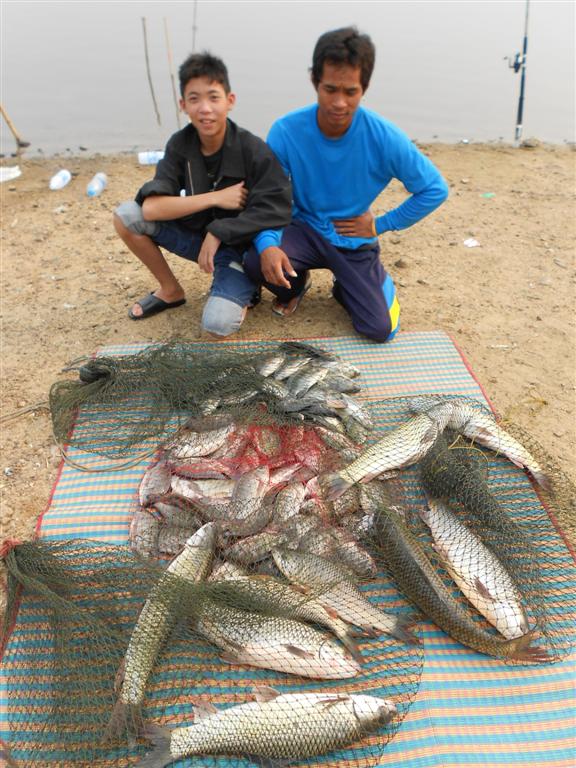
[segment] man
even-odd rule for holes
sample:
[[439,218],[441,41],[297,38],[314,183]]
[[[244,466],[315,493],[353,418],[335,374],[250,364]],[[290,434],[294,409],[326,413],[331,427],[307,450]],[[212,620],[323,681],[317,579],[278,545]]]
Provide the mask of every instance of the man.
[[[272,310],[286,317],[293,314],[311,284],[309,270],[322,268],[331,270],[334,278],[333,295],[347,310],[358,333],[379,342],[391,339],[399,328],[399,308],[393,281],[380,262],[378,235],[411,226],[438,207],[447,197],[447,185],[436,168],[399,129],[375,113],[359,105],[368,87],[374,66],[375,48],[369,37],[352,27],[328,32],[320,37],[314,49],[311,75],[318,103],[290,113],[274,122],[267,140],[291,180],[293,196],[293,222],[281,231],[269,229],[256,236],[253,247],[244,258],[245,271],[256,282],[263,283],[276,297]],[[410,195],[400,206],[375,219],[369,207],[393,178],[400,179]]]
[[164,158],[158,165],[154,179],[140,189],[135,200],[119,205],[114,220],[116,230],[124,242],[149,270],[158,283],[158,288],[134,304],[128,314],[132,320],[142,320],[160,312],[178,307],[185,303],[184,291],[161,251],[161,247],[186,259],[196,261],[203,271],[213,275],[212,287],[202,315],[202,328],[213,336],[226,337],[239,329],[248,307],[258,300],[257,287],[246,275],[242,266],[242,255],[260,230],[270,227],[281,227],[290,222],[291,195],[289,182],[276,158],[264,141],[234,124],[227,116],[235,103],[235,96],[231,91],[227,70],[222,60],[207,53],[191,55],[179,69],[182,109],[188,116],[190,124],[172,136],[167,144]]

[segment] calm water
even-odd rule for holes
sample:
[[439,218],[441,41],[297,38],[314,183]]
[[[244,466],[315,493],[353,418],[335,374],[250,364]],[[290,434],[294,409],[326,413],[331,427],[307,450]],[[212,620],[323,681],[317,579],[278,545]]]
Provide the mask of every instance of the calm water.
[[[413,139],[448,141],[513,139],[521,75],[512,73],[503,57],[521,50],[524,27],[525,0],[363,2],[229,1],[206,0],[197,4],[196,50],[208,49],[226,59],[238,101],[231,118],[263,137],[276,116],[315,100],[308,73],[314,42],[323,31],[352,23],[371,35],[377,47],[376,68],[364,103],[402,127]],[[165,40],[164,17],[170,34],[175,69],[192,49],[194,2],[34,2],[2,0],[2,101],[21,136],[31,142],[30,155],[88,148],[91,153],[162,147],[177,127]],[[529,41],[523,135],[558,143],[574,140],[575,89],[574,44],[575,5],[572,1],[532,0],[530,7]],[[141,17],[146,17],[153,83],[163,122],[158,128],[146,75]],[[2,124],[2,151],[12,152],[14,144],[6,126]]]

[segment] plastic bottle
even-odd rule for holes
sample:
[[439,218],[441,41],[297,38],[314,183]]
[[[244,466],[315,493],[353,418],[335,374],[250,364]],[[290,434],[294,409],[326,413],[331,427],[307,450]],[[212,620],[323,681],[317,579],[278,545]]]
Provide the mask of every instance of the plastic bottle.
[[71,174],[69,170],[65,169],[61,169],[50,179],[49,186],[51,190],[59,190],[66,186],[70,182],[71,178]]
[[138,158],[139,164],[144,165],[154,165],[158,163],[164,156],[164,151],[143,151],[138,153]]
[[102,172],[99,172],[91,179],[86,188],[86,192],[89,197],[95,197],[100,195],[107,185],[107,178],[106,174]]

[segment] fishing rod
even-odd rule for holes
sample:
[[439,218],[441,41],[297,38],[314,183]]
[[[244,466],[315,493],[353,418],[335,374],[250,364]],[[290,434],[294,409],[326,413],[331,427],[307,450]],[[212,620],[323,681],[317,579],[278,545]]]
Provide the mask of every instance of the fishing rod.
[[513,69],[515,73],[521,72],[520,90],[515,130],[515,142],[519,143],[522,134],[523,124],[523,115],[525,92],[525,79],[528,39],[528,30],[529,8],[530,0],[526,0],[525,19],[523,43],[522,53],[516,53],[513,61],[508,57],[509,68]]

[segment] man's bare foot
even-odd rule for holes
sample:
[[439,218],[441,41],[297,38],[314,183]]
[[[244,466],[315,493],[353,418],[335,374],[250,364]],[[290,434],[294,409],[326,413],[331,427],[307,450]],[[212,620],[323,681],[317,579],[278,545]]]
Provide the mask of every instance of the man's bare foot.
[[[185,295],[183,290],[170,291],[159,288],[158,289],[150,294],[150,295],[162,300],[169,305],[173,305],[179,302],[184,303]],[[129,313],[129,314],[133,319],[140,318],[147,314],[140,303],[145,300],[140,300],[133,305]]]

